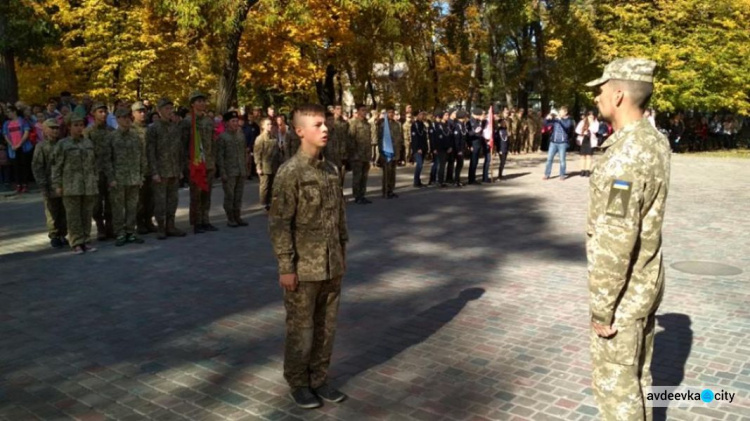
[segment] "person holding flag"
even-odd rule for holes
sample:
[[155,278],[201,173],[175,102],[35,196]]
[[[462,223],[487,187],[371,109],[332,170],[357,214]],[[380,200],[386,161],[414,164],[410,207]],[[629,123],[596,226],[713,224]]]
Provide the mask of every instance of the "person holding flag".
[[490,169],[492,153],[494,146],[494,133],[493,129],[494,125],[494,121],[493,106],[490,106],[487,120],[482,134],[485,139],[483,173],[482,182],[490,183],[494,182],[490,176]]
[[379,145],[379,154],[383,170],[382,185],[382,196],[388,199],[396,198],[399,196],[394,193],[396,176],[397,163],[403,158],[401,154],[403,143],[403,137],[402,126],[395,119],[395,110],[393,106],[388,106],[386,109],[386,118],[383,118],[378,124],[378,128],[377,135],[380,140]]
[[195,234],[219,230],[209,223],[209,216],[212,182],[215,176],[215,151],[213,146],[214,122],[206,113],[207,106],[206,95],[198,91],[194,91],[189,98],[191,110],[181,123],[182,138],[188,161],[190,189],[190,207],[189,218]]

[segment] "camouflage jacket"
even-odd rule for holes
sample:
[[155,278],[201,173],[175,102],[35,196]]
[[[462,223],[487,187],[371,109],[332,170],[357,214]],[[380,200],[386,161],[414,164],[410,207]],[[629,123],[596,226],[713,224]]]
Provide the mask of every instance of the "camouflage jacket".
[[371,160],[372,156],[371,144],[372,136],[370,125],[366,120],[362,120],[358,118],[354,118],[349,123],[347,155],[350,162],[360,161],[361,162],[368,162]]
[[239,130],[235,134],[225,130],[219,137],[217,143],[217,164],[223,175],[230,177],[235,177],[239,176],[243,177],[247,177],[246,158],[246,143],[243,131]]
[[[213,140],[215,126],[213,120],[206,115],[197,118],[196,123],[196,127],[201,139],[201,144],[207,169],[211,170],[215,169],[216,153]],[[184,162],[189,163],[190,157],[190,136],[192,128],[192,118],[190,113],[179,123],[180,127],[183,145],[182,145],[185,155]]]
[[280,274],[296,273],[299,281],[321,281],[343,276],[345,245],[348,240],[345,215],[345,205],[336,167],[325,159],[311,158],[300,150],[294,157],[281,166],[274,182],[272,204],[269,215],[269,231]]
[[137,131],[131,128],[126,132],[120,129],[116,130],[110,134],[109,141],[110,148],[107,158],[108,162],[107,167],[108,170],[107,179],[116,181],[118,187],[123,186],[137,186],[141,184],[147,171],[147,160],[142,148],[141,142]]
[[109,136],[113,129],[105,124],[101,126],[96,126],[96,125],[88,127],[84,132],[84,136],[90,139],[94,146],[96,157],[97,168],[100,174],[106,175],[107,171],[106,164],[107,166],[106,158]]
[[296,154],[299,149],[301,145],[301,140],[292,126],[288,128],[285,146],[288,148],[285,152],[285,157],[284,161],[289,159]]
[[403,123],[402,127],[402,131],[405,144],[405,147],[407,151],[407,154],[410,148],[411,140],[411,126],[413,121],[411,118],[407,118],[407,120]]
[[256,139],[254,147],[254,157],[258,171],[262,174],[275,174],[281,162],[281,151],[278,146],[276,139],[276,137],[268,133],[263,133]]
[[145,171],[145,176],[148,177],[150,172],[148,165],[148,154],[146,144],[146,136],[147,126],[144,125],[142,126],[135,122],[134,121],[130,129],[137,133],[139,140],[141,144],[142,152],[143,156],[147,159],[147,167]]
[[343,166],[343,161],[347,158],[346,154],[346,150],[348,134],[348,123],[342,119],[333,122],[332,126],[329,127],[328,142],[325,148],[324,153],[327,160],[339,167]]
[[[389,119],[389,126],[394,154],[394,160],[398,161],[402,159],[401,152],[403,144],[403,137],[402,128],[397,121]],[[378,150],[381,157],[384,157],[383,150],[384,145],[382,139],[383,139],[384,125],[385,120],[381,120],[378,124],[377,136],[380,140],[378,144]]]
[[32,169],[35,181],[41,190],[50,197],[59,197],[52,187],[52,171],[54,160],[54,156],[57,147],[58,141],[53,141],[47,140],[35,146],[32,162]]
[[147,128],[146,137],[147,157],[149,174],[153,175],[157,175],[163,178],[178,178],[182,173],[182,171],[185,166],[180,128],[180,126],[176,123],[160,120],[155,122]]
[[611,136],[602,147],[608,149],[594,167],[590,181],[590,195],[587,228],[587,244],[588,274],[592,320],[598,323],[608,325],[619,320],[627,322],[648,316],[658,305],[663,290],[664,270],[662,259],[662,227],[669,184],[670,170],[670,148],[667,139],[650,125],[646,118],[623,128]]
[[54,164],[52,170],[52,189],[62,188],[64,196],[98,195],[98,179],[99,173],[96,162],[96,155],[93,142],[86,137],[75,139],[69,137],[59,141],[54,154]]

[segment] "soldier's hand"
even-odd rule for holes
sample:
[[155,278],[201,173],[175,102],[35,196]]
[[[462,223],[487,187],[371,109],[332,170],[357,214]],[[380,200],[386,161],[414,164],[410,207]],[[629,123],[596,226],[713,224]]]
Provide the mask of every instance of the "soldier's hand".
[[291,274],[284,274],[280,275],[279,279],[279,283],[282,288],[286,291],[292,292],[297,289],[298,281],[296,273]]
[[116,181],[111,181],[109,184],[110,188],[115,188],[117,185]]
[[158,184],[161,183],[161,177],[158,175],[153,175],[152,179],[154,183]]
[[447,153],[452,153],[452,148],[449,148],[447,151]]
[[262,171],[260,170],[255,171],[257,172],[258,176],[261,176],[262,175]]
[[423,153],[422,149],[420,149],[417,151],[418,154],[422,154]]
[[613,326],[608,326],[599,324],[595,322],[592,322],[592,327],[597,335],[603,338],[609,338],[613,336],[617,333],[617,329]]
[[57,195],[61,196],[63,191],[62,188],[56,188],[56,191]]

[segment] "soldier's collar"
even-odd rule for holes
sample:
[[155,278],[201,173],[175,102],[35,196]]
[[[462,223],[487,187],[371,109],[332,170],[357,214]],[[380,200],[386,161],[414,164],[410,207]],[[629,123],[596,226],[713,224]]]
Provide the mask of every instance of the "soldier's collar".
[[642,124],[650,124],[647,119],[643,118],[633,122],[632,122],[627,125],[619,130],[615,132],[602,144],[601,148],[607,148],[613,145],[634,131]]

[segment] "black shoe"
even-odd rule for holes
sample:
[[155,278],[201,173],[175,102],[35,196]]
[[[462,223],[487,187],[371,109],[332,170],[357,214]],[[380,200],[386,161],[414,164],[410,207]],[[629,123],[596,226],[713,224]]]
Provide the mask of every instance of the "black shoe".
[[391,193],[390,196],[390,198],[397,198],[399,197],[398,194],[394,193]]
[[206,231],[214,232],[218,231],[218,228],[209,223],[208,224],[204,224],[202,225],[202,229]]
[[446,188],[448,185],[446,183],[442,183],[438,186],[441,188]]
[[296,405],[301,408],[306,409],[313,409],[322,406],[322,404],[318,398],[314,395],[308,387],[294,389],[290,394],[290,396]]
[[132,233],[127,235],[127,242],[129,243],[133,243],[140,244],[144,243],[144,240],[136,236],[136,235]]
[[344,401],[347,397],[347,395],[332,387],[326,384],[312,391],[320,398],[324,400],[329,402],[338,403]]
[[373,202],[365,198],[362,198],[361,201],[362,204],[370,204]]
[[115,243],[115,246],[120,247],[124,245],[128,242],[127,239],[128,238],[124,235],[120,235],[122,236],[118,236]]
[[55,237],[50,239],[50,243],[51,247],[56,249],[58,248],[62,248],[64,244],[63,243],[60,238]]
[[195,225],[194,228],[194,234],[200,234],[205,232],[202,225]]
[[60,239],[64,247],[65,246],[69,246],[70,244],[69,242],[65,237],[61,237]]

